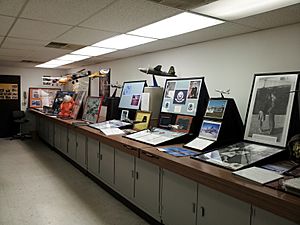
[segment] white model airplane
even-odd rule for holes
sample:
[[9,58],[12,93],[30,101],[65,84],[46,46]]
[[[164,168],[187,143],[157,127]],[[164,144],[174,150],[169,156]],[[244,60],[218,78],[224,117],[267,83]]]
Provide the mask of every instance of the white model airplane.
[[215,91],[221,94],[222,98],[224,98],[224,94],[228,95],[229,93],[230,95],[230,89],[226,90],[227,91],[216,89],[215,90]]

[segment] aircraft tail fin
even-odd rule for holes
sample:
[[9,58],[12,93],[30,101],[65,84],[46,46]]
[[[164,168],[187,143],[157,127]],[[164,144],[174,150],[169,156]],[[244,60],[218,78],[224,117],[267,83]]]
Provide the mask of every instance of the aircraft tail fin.
[[171,66],[168,72],[170,74],[175,75],[175,70],[174,66]]
[[154,70],[161,71],[162,65],[157,65],[154,69]]

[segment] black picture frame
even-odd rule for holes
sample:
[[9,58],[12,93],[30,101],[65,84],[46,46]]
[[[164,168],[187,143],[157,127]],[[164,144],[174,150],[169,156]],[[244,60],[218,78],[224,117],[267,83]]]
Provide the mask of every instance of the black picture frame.
[[255,74],[253,80],[252,87],[247,110],[245,126],[244,140],[257,143],[270,145],[280,147],[285,147],[287,142],[288,135],[295,95],[295,91],[298,85],[298,80],[299,72],[285,72],[283,73],[275,73]]

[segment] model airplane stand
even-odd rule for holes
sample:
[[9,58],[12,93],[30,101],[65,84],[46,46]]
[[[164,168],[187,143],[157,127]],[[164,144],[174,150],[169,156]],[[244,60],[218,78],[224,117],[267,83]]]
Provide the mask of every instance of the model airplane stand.
[[199,124],[201,124],[209,98],[208,92],[203,77],[198,77],[196,78],[168,79],[166,82],[164,92],[162,99],[161,108],[157,127],[127,135],[126,137],[134,140],[154,146],[165,144],[172,144],[189,141],[195,136],[192,136],[199,133]]
[[231,144],[242,140],[244,133],[243,123],[236,105],[234,99],[228,98],[211,98],[209,102],[203,119],[198,137],[193,140],[184,146],[196,150],[201,151],[206,150],[223,145]]

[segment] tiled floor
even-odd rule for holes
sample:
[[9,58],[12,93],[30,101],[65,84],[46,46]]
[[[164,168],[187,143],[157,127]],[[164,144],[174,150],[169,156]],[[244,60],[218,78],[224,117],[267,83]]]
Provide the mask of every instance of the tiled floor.
[[0,139],[0,225],[48,225],[46,224],[58,225],[144,225],[149,224],[126,207],[103,190],[96,184],[66,161],[42,143],[38,141],[26,140],[25,141]]

